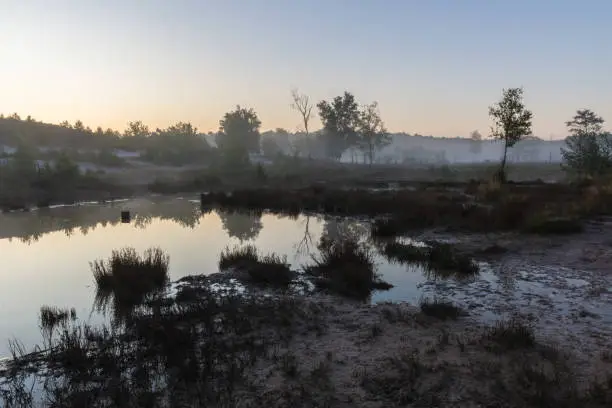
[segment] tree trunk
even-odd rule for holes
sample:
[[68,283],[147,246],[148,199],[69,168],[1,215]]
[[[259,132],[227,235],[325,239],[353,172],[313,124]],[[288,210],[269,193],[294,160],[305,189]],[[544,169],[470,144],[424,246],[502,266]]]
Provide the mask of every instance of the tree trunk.
[[508,146],[506,139],[504,142],[504,152],[498,177],[501,184],[506,182],[506,175],[505,170],[507,158],[507,154]]

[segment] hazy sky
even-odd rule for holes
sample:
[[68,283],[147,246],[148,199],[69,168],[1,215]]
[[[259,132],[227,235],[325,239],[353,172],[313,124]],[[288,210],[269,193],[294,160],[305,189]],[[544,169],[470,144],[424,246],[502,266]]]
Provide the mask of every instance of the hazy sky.
[[330,98],[349,89],[362,104],[377,100],[389,130],[448,136],[467,135],[475,128],[487,134],[489,126],[487,107],[498,99],[504,87],[525,86],[526,103],[534,112],[534,133],[542,137],[564,135],[564,123],[578,108],[589,107],[612,122],[612,0],[299,0],[71,0],[0,0],[0,113],[16,112],[49,122],[80,119],[87,125],[124,129],[127,120],[141,120],[153,127],[164,127],[174,121],[190,121],[204,131],[216,130],[221,116],[237,104],[256,109],[265,129],[280,127],[296,130],[300,119],[290,108],[290,88],[297,87],[316,101]]

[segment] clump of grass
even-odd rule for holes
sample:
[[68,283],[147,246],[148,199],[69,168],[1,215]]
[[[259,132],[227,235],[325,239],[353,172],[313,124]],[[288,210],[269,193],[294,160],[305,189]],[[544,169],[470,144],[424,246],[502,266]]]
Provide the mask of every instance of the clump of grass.
[[428,316],[434,317],[441,320],[453,319],[454,320],[458,318],[462,313],[461,309],[457,306],[450,302],[442,300],[435,298],[433,300],[425,298],[420,301],[420,309],[422,313]]
[[545,235],[549,234],[551,235],[574,234],[582,232],[584,228],[583,224],[578,219],[572,218],[554,217],[556,218],[537,218],[529,221],[526,227],[527,232]]
[[318,257],[313,257],[315,265],[307,268],[307,272],[319,278],[317,282],[318,286],[346,296],[359,298],[366,297],[374,290],[378,289],[383,290],[388,289],[393,286],[381,280],[376,272],[372,253],[355,242],[350,240],[330,242],[323,246]]
[[90,264],[99,291],[106,293],[115,293],[115,295],[123,295],[140,297],[155,290],[161,289],[168,281],[169,256],[157,247],[146,250],[142,256],[132,248],[125,248],[117,251],[113,251],[111,257],[107,260],[97,260]]
[[219,263],[219,269],[223,271],[232,268],[241,267],[245,265],[257,263],[259,260],[258,252],[256,247],[252,245],[244,245],[246,246],[232,248],[226,247],[221,253]]
[[536,344],[534,330],[524,323],[516,319],[498,321],[493,327],[489,328],[485,334],[486,339],[492,341],[507,350],[511,350],[529,348],[533,348]]
[[291,270],[287,261],[286,257],[282,257],[276,254],[260,255],[257,250],[253,245],[247,245],[242,247],[228,248],[224,249],[220,255],[219,266],[220,270],[226,270],[233,268],[246,272],[252,282],[260,284],[286,286],[293,280],[295,274]]
[[479,272],[478,266],[469,255],[459,252],[450,244],[435,242],[429,242],[427,246],[418,246],[410,244],[404,244],[397,242],[393,242],[387,244],[384,248],[383,253],[389,260],[404,263],[414,263],[421,264],[438,277],[446,278],[451,276],[462,277],[467,277],[475,275]]

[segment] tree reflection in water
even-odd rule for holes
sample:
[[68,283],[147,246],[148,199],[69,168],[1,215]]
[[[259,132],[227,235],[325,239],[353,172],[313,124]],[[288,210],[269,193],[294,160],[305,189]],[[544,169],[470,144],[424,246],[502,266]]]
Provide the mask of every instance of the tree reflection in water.
[[240,212],[229,210],[218,209],[217,213],[223,225],[223,229],[227,232],[229,236],[239,239],[241,242],[256,239],[263,227],[262,220],[261,222],[262,213],[253,211],[249,212]]

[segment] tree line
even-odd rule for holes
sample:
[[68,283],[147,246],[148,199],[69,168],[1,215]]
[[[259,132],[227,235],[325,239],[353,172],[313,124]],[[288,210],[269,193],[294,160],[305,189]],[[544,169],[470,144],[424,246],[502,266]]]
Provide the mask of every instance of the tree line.
[[[308,96],[295,89],[291,92],[291,108],[299,114],[300,127],[299,138],[289,141],[289,132],[278,128],[272,137],[262,138],[261,123],[254,109],[238,106],[222,116],[215,138],[217,150],[213,148],[190,122],[179,122],[164,129],[151,130],[140,121],[129,122],[123,133],[99,127],[94,131],[79,121],[72,125],[66,121],[57,126],[37,122],[29,116],[24,121],[16,113],[6,118],[0,116],[0,143],[21,144],[26,140],[37,145],[48,145],[52,139],[59,139],[72,146],[105,149],[121,149],[144,152],[144,157],[152,162],[173,164],[196,163],[213,154],[227,163],[235,165],[249,162],[249,155],[263,153],[270,157],[288,152],[294,155],[312,156],[315,152],[317,156],[338,161],[348,150],[361,152],[364,162],[374,163],[377,153],[391,142],[391,137],[384,124],[377,103],[359,104],[352,93],[347,91],[331,100],[321,100],[315,105]],[[612,141],[609,133],[603,130],[603,119],[589,109],[582,109],[566,124],[570,135],[562,152],[564,169],[581,176],[593,176],[608,173],[612,168]],[[503,141],[503,153],[497,176],[504,180],[508,150],[522,140],[531,138],[533,113],[524,106],[522,88],[503,89],[501,100],[489,107],[489,116],[493,120],[489,137]],[[323,128],[313,133],[310,127],[315,107]],[[484,137],[475,130],[471,136],[474,152]]]

